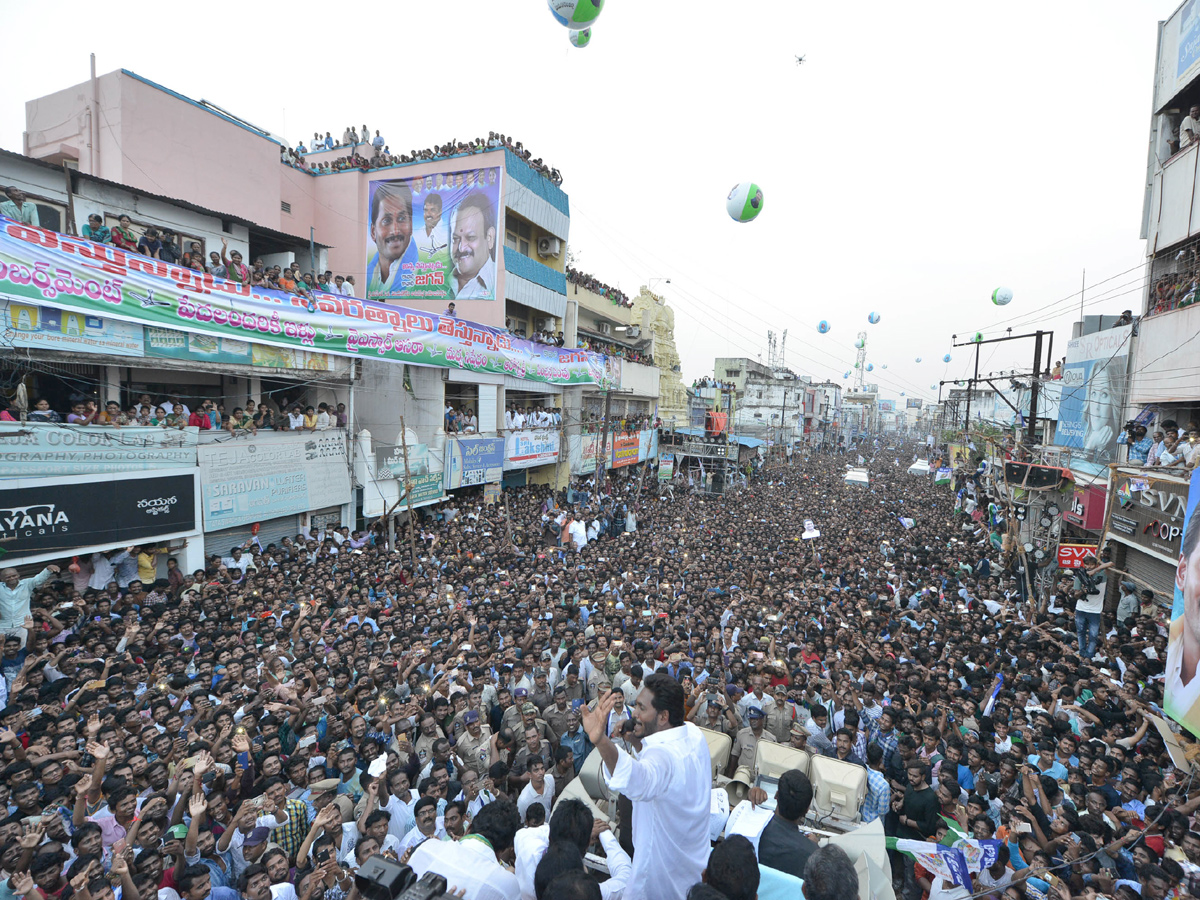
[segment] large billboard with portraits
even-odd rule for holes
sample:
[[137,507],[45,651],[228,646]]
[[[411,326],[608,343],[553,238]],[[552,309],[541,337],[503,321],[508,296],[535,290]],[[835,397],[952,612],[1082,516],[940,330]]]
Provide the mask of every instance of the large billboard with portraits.
[[374,179],[369,183],[366,276],[366,299],[388,303],[425,305],[430,301],[495,300],[500,248],[504,239],[502,182],[504,171],[501,166],[473,167],[471,156],[448,159],[439,170],[418,175]]
[[1197,514],[1197,507],[1200,502],[1200,468],[1192,473],[1181,532],[1178,536],[1180,548],[1176,572],[1164,685],[1164,710],[1194,735],[1200,736],[1200,518]]

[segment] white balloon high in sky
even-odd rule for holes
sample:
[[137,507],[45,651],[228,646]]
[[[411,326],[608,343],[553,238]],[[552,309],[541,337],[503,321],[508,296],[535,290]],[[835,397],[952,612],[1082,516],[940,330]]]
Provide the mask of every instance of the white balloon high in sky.
[[726,208],[729,216],[738,222],[745,223],[754,220],[762,210],[764,200],[762,191],[756,183],[746,181],[735,185],[728,195],[726,202]]

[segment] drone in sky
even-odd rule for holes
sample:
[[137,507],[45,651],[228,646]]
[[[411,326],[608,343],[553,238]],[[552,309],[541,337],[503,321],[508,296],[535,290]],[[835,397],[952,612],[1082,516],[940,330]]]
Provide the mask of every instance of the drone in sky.
[[797,55],[795,58],[798,66],[803,64],[806,60],[806,54],[802,55]]

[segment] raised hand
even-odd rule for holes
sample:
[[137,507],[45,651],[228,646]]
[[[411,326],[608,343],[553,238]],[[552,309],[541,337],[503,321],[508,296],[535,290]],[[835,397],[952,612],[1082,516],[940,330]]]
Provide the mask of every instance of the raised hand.
[[580,709],[581,723],[593,745],[598,744],[606,735],[605,730],[608,717],[615,705],[617,692],[610,691],[605,695],[599,698],[594,709],[584,707]]
[[198,792],[191,795],[188,804],[188,811],[190,816],[194,819],[204,814],[207,808],[207,802],[202,793]]
[[87,742],[85,750],[97,760],[107,760],[112,753],[106,742],[92,740]]

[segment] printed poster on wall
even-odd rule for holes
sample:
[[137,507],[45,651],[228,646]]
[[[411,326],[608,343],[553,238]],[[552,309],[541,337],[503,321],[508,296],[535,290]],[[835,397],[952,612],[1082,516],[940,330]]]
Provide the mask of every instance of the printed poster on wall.
[[448,161],[449,170],[414,177],[371,180],[368,190],[367,269],[366,299],[379,301],[495,300],[499,245],[503,240],[502,168],[464,168],[465,159]]
[[1179,556],[1175,577],[1175,586],[1168,643],[1164,708],[1168,714],[1194,735],[1200,736],[1200,515],[1196,514],[1200,501],[1200,469],[1195,469],[1191,477]]
[[1055,444],[1084,450],[1092,462],[1100,464],[1115,462],[1124,406],[1129,349],[1133,326],[1123,326],[1092,333],[1070,341],[1061,386],[1062,392],[1058,422],[1055,432]]
[[671,480],[674,473],[674,453],[661,453],[659,459],[658,480],[665,482]]
[[15,347],[89,353],[127,357],[141,357],[143,353],[143,339],[140,327],[134,324],[79,312],[68,311],[51,307],[0,299],[0,317],[5,333],[6,341]]
[[505,441],[503,437],[476,436],[448,438],[445,450],[444,487],[450,489],[501,481],[503,474]]

